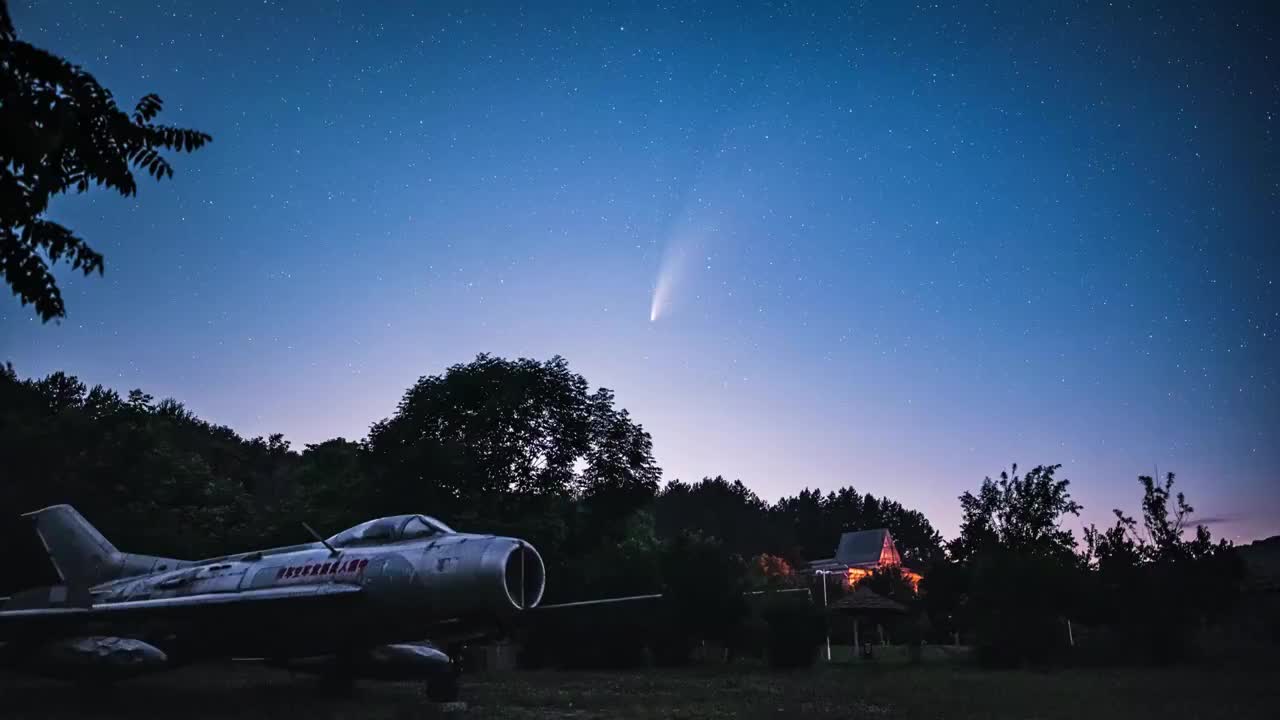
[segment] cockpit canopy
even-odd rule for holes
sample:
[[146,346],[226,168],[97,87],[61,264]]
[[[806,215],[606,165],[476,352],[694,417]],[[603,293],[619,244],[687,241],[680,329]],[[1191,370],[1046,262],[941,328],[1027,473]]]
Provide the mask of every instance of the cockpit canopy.
[[368,521],[355,526],[337,534],[328,539],[328,543],[335,547],[342,547],[394,543],[404,541],[422,539],[441,534],[451,534],[455,531],[443,523],[428,516],[413,514],[386,517]]

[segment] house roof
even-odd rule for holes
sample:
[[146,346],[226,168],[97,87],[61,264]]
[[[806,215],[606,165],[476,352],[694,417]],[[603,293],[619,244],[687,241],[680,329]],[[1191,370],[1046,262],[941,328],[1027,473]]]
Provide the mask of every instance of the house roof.
[[834,559],[838,563],[853,567],[863,566],[874,567],[882,564],[900,564],[901,560],[891,537],[887,529],[877,529],[842,533]]
[[841,571],[853,568],[872,570],[883,566],[902,565],[902,559],[888,530],[880,527],[880,529],[846,532],[841,535],[833,557],[810,561],[807,565],[807,571]]

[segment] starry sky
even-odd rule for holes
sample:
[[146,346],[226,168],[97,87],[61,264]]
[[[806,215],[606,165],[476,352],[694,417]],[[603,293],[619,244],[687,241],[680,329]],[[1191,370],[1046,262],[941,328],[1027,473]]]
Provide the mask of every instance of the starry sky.
[[1280,179],[1277,11],[1266,3],[990,2],[917,5],[896,2],[682,3],[170,2],[11,1],[19,36],[87,67],[127,106],[149,91],[167,101],[160,120],[211,132],[213,144],[176,159],[173,181],[145,182],[132,200],[99,191],[58,200],[51,212],[107,256],[106,277],[61,275],[69,317],[44,326],[14,299],[0,303],[0,355],[26,377],[63,369],[94,383],[176,397],[201,416],[251,436],[281,431],[295,444],[364,435],[416,378],[484,353],[545,358],[560,353],[594,385],[606,385],[650,432],[666,478],[738,477],[769,501],[807,486],[856,486],[921,510],[949,537],[959,525],[958,495],[1011,464],[1061,463],[1087,521],[1110,524],[1110,508],[1138,509],[1137,475],[1172,471],[1214,533],[1240,541],[1280,533]]

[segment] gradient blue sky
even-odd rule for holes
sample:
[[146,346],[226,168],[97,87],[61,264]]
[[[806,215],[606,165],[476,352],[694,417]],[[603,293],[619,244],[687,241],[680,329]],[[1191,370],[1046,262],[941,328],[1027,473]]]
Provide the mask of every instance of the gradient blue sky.
[[[177,176],[128,200],[98,192],[61,199],[52,212],[107,255],[105,278],[61,275],[69,318],[44,326],[13,299],[0,303],[0,353],[26,377],[64,368],[89,382],[177,397],[200,415],[251,436],[281,431],[297,445],[338,435],[361,438],[416,378],[484,353],[543,358],[560,353],[593,384],[607,386],[651,433],[667,479],[719,474],[741,479],[770,501],[808,486],[853,485],[923,510],[947,536],[958,527],[958,494],[1010,464],[1062,463],[1087,520],[1108,523],[1110,507],[1137,507],[1137,474],[1172,471],[1216,532],[1241,541],[1280,532],[1280,296],[1277,17],[1268,4],[1200,3],[1157,12],[1104,3],[971,3],[612,4],[349,2],[16,2],[10,4],[21,37],[85,65],[127,105],[153,91],[168,103],[160,120],[210,131],[214,144],[175,161]],[[661,313],[650,321],[655,287],[662,286]]]

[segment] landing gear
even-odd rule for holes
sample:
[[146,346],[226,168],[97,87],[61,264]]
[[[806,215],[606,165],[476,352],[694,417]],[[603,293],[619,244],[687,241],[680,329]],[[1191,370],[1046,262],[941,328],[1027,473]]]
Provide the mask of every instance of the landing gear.
[[448,649],[449,664],[438,673],[434,673],[426,680],[426,696],[430,701],[438,703],[450,703],[457,702],[460,695],[460,677],[462,669],[461,664],[465,649],[459,645],[452,645]]

